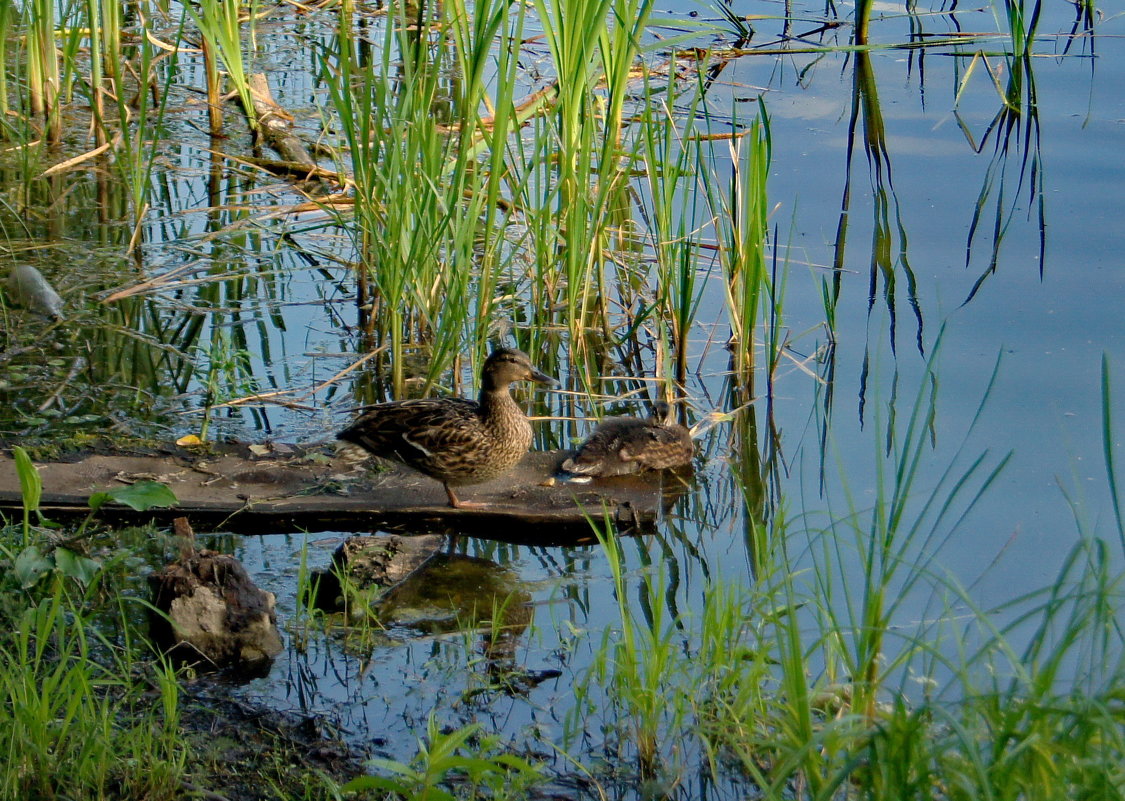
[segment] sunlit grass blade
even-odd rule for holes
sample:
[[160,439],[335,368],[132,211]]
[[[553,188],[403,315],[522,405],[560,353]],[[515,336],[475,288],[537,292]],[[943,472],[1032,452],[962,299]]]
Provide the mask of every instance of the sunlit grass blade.
[[769,172],[770,156],[769,122],[764,113],[748,125],[748,129],[728,140],[730,173],[726,194],[722,194],[708,182],[704,181],[718,235],[718,259],[725,276],[724,286],[731,331],[731,343],[737,371],[749,372],[754,364],[754,334],[762,307],[763,294],[770,292],[769,275],[766,265],[767,209],[766,184]]
[[251,128],[256,128],[257,122],[242,48],[243,34],[240,16],[242,3],[238,0],[201,0],[198,12],[191,3],[183,7],[196,23],[205,43],[205,56],[208,60],[207,71],[207,88],[212,135],[221,135],[221,90],[217,62],[221,59],[230,80],[238,93]]
[[24,5],[24,11],[28,26],[28,74],[29,108],[33,116],[44,120],[47,141],[54,142],[61,141],[62,127],[60,102],[61,84],[58,50],[56,44],[55,0],[37,0]]

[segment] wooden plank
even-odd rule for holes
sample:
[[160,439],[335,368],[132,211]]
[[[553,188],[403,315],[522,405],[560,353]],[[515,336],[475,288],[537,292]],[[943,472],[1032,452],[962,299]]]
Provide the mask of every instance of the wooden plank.
[[[488,509],[450,509],[440,483],[393,462],[357,471],[351,463],[286,446],[286,452],[257,457],[244,447],[232,446],[219,455],[202,456],[179,450],[156,454],[93,454],[68,462],[50,462],[37,465],[43,483],[42,512],[48,519],[66,520],[87,515],[87,499],[92,492],[147,478],[167,484],[181,501],[179,507],[140,513],[116,504],[106,504],[98,518],[111,525],[150,522],[167,526],[173,517],[187,516],[197,531],[221,530],[242,533],[279,533],[332,531],[363,532],[378,530],[412,533],[459,533],[515,543],[546,545],[595,541],[588,517],[601,522],[607,516],[619,528],[648,528],[689,485],[690,475],[652,473],[577,484],[550,480],[567,452],[532,452],[504,478],[461,489],[462,499],[489,503]],[[0,514],[18,518],[23,507],[12,457],[0,453]]]

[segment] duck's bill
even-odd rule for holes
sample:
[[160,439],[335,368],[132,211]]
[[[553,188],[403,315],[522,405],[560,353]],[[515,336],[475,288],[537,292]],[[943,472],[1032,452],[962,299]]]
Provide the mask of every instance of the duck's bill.
[[560,384],[557,380],[533,368],[531,371],[531,379],[538,383],[554,386]]

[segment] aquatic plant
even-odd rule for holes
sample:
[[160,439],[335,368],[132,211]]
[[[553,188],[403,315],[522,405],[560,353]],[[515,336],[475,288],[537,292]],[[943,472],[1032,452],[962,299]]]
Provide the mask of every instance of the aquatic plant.
[[520,798],[542,778],[541,769],[532,762],[508,753],[493,753],[497,743],[495,739],[483,736],[479,725],[473,724],[449,731],[444,730],[432,715],[428,721],[425,739],[419,738],[417,756],[408,764],[384,759],[370,760],[369,765],[382,771],[382,775],[357,777],[342,787],[343,792],[374,790],[392,793],[418,801],[452,801],[459,796],[443,788],[444,783],[455,780],[464,786],[464,797],[472,798],[485,797],[495,799]]
[[[115,614],[124,640],[112,641],[94,621],[90,606],[101,577],[101,564],[61,546],[51,547],[33,538],[26,512],[22,530],[0,527],[0,561],[8,565],[0,584],[0,699],[0,738],[21,745],[10,753],[0,777],[0,797],[57,797],[62,780],[67,797],[77,799],[171,799],[179,796],[187,754],[179,737],[178,686],[171,667],[160,661],[144,662],[143,647],[133,641],[125,601],[121,598]],[[38,477],[22,449],[16,449],[26,511],[37,510],[41,486]],[[156,705],[149,693],[156,688]]]
[[[969,591],[939,568],[937,561],[1004,468],[1008,457],[966,456],[962,445],[933,488],[917,487],[936,402],[930,375],[924,375],[906,418],[877,421],[887,434],[871,452],[878,478],[874,503],[860,510],[845,492],[845,507],[819,526],[809,514],[769,521],[747,585],[719,575],[705,586],[700,613],[668,616],[663,571],[647,555],[650,546],[637,542],[638,571],[624,563],[619,539],[602,538],[620,621],[597,642],[590,666],[579,680],[570,743],[597,716],[604,729],[618,732],[618,758],[636,758],[641,776],[653,776],[651,765],[665,765],[664,785],[675,784],[702,757],[716,783],[728,780],[732,764],[763,797],[845,798],[855,789],[871,799],[928,797],[938,789],[957,798],[1050,798],[1064,788],[1120,789],[1125,742],[1115,723],[1117,688],[1125,678],[1125,645],[1120,618],[1125,589],[1113,566],[1122,556],[1085,528],[1075,504],[1079,531],[1056,576],[1045,587],[991,609],[979,608]],[[1106,473],[1115,505],[1119,494],[1112,456],[1108,368],[1103,367]]]
[[766,184],[770,166],[769,119],[763,114],[749,124],[745,133],[729,140],[730,175],[725,194],[717,191],[716,183],[706,182],[705,186],[718,234],[717,258],[723,270],[728,316],[731,328],[731,345],[734,356],[734,369],[745,375],[754,367],[754,332],[758,324],[763,295],[771,291],[766,258],[767,214]]
[[220,59],[232,84],[240,97],[244,111],[252,129],[256,128],[257,123],[242,46],[243,36],[241,20],[242,0],[201,0],[198,12],[191,3],[184,6],[185,12],[190,14],[200,32],[204,46],[204,54],[211,133],[215,136],[222,135],[222,84],[218,66]]
[[62,90],[56,39],[55,4],[53,0],[39,0],[24,5],[24,13],[28,28],[27,55],[28,104],[31,115],[42,119],[47,141],[59,142],[62,134],[60,99]]
[[[474,263],[479,240],[486,242],[485,253],[494,252],[496,233],[500,174],[481,171],[472,155],[480,138],[503,141],[510,123],[512,61],[500,76],[497,97],[509,113],[495,115],[487,133],[478,119],[486,88],[481,57],[494,35],[510,42],[518,33],[522,12],[512,21],[506,3],[479,6],[475,17],[451,3],[443,6],[453,24],[448,35],[431,42],[428,32],[411,28],[401,16],[388,21],[377,58],[359,57],[353,32],[342,19],[323,75],[345,137],[355,189],[352,232],[359,260],[356,269],[360,323],[370,349],[387,345],[395,394],[403,392],[404,348],[425,343],[432,358],[426,384],[436,381],[460,352],[465,335],[483,351],[490,334],[485,324],[492,300],[472,290],[477,281],[485,291],[497,284],[495,260],[486,259],[479,272]],[[444,74],[451,63],[467,70],[464,81],[449,85]],[[476,327],[465,330],[474,295],[481,316]]]
[[50,589],[14,619],[0,646],[4,666],[0,671],[0,697],[6,699],[0,717],[0,734],[7,741],[21,744],[10,756],[0,779],[0,792],[6,797],[52,797],[64,775],[67,797],[78,799],[121,798],[176,798],[179,794],[186,754],[178,735],[177,684],[169,668],[158,664],[153,674],[159,693],[156,707],[147,696],[147,686],[134,680],[134,657],[88,630],[86,618],[65,591],[61,575],[49,581]]
[[[114,165],[127,190],[134,227],[129,242],[129,250],[133,252],[143,239],[143,223],[150,206],[150,200],[153,190],[153,174],[167,135],[164,127],[172,83],[178,73],[179,59],[178,49],[168,55],[161,80],[151,22],[143,3],[135,8],[136,26],[140,33],[129,62],[129,71],[135,71],[138,77],[137,93],[131,98],[126,95],[117,70],[124,55],[120,47],[119,32],[114,42],[112,15],[120,13],[119,3],[102,3],[102,10],[107,19],[102,29],[109,39],[105,49],[106,73],[112,95],[116,100],[117,118],[120,125],[114,153]],[[182,24],[179,33],[182,39]]]

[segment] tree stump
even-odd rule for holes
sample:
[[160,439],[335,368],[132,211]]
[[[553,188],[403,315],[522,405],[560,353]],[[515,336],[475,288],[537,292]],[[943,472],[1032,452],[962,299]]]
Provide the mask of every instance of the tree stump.
[[232,556],[207,550],[191,551],[176,562],[149,576],[154,606],[161,612],[152,616],[151,632],[155,642],[177,660],[210,668],[231,667],[246,669],[268,668],[270,662],[283,648],[276,622],[274,595],[257,587],[239,561]]

